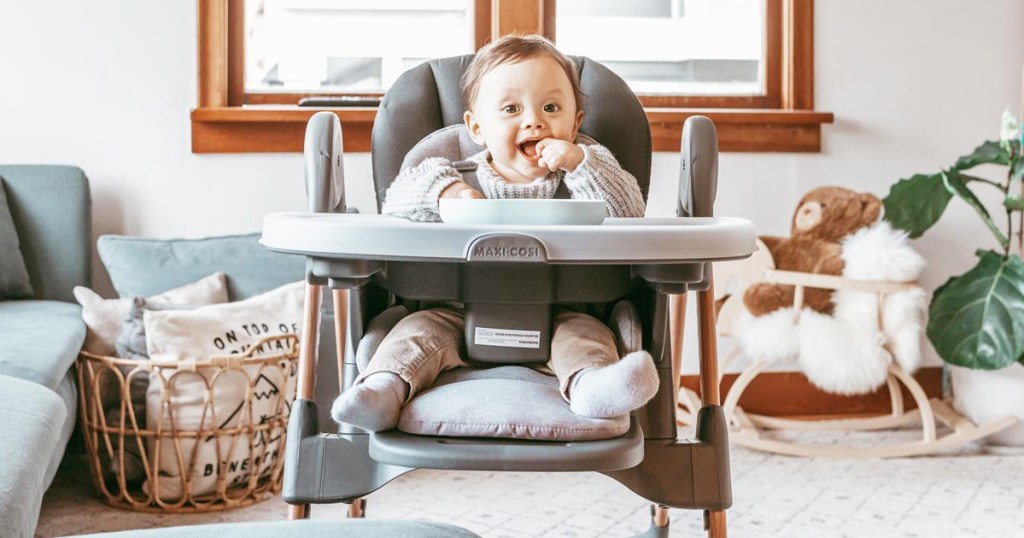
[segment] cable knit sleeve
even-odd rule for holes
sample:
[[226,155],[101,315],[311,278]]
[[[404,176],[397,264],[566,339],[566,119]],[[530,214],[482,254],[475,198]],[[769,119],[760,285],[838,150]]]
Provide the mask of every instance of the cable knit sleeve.
[[446,158],[429,158],[417,165],[403,170],[392,183],[386,193],[382,209],[383,214],[406,218],[417,221],[440,222],[438,200],[441,192],[451,184],[462,179],[460,174]]
[[609,217],[643,217],[645,209],[643,197],[636,180],[630,173],[622,168],[609,150],[601,145],[580,145],[584,153],[584,159],[574,171],[566,173],[563,178],[574,199],[598,199],[606,201]]

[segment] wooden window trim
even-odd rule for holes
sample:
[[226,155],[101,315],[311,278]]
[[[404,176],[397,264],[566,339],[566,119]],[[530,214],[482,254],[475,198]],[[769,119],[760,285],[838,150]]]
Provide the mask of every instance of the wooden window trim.
[[[682,124],[689,116],[706,115],[717,125],[721,151],[758,152],[821,152],[820,125],[834,122],[833,113],[813,111],[813,0],[766,0],[767,34],[766,95],[746,97],[696,97],[640,95],[650,123],[655,151],[679,151]],[[192,153],[301,152],[307,118],[322,110],[334,111],[342,121],[346,151],[369,152],[371,130],[377,108],[308,108],[280,103],[284,99],[293,103],[306,94],[266,96],[244,93],[243,53],[244,27],[232,21],[242,21],[244,10],[242,0],[197,0],[198,38],[198,106],[191,111]],[[489,37],[514,31],[535,32],[555,38],[554,2],[542,0],[475,0],[476,46],[482,45]],[[492,13],[503,14],[492,19]]]

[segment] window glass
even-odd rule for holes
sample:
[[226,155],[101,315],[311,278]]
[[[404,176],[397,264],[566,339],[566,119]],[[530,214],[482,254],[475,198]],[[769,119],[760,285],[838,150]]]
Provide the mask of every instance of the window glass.
[[759,95],[764,93],[763,73],[764,41],[764,8],[762,0],[632,0],[628,2],[617,0],[556,0],[556,29],[559,48],[569,54],[586,56],[601,62],[625,79],[636,92],[643,94],[715,95]]
[[386,90],[402,72],[429,59],[473,52],[473,21],[472,0],[375,0],[371,2],[350,0],[245,0],[245,93],[272,92],[373,92]]

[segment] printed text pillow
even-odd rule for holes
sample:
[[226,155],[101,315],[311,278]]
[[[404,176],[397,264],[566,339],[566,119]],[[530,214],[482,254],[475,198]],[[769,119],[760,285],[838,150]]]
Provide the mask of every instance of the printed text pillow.
[[[226,473],[227,487],[246,483],[254,471],[264,476],[282,454],[276,453],[276,442],[284,432],[282,428],[254,431],[244,429],[251,424],[260,424],[286,413],[294,397],[295,373],[290,362],[282,361],[269,365],[247,365],[240,370],[211,367],[194,367],[195,361],[221,356],[241,355],[256,346],[253,357],[279,355],[288,350],[284,342],[258,345],[266,337],[300,333],[305,283],[295,282],[242,301],[202,307],[190,310],[146,311],[144,315],[147,349],[154,365],[147,394],[147,429],[157,431],[200,432],[180,436],[180,453],[171,438],[159,436],[150,452],[159,459],[157,493],[162,500],[181,499],[185,475],[190,479],[192,496],[215,492],[219,472]],[[228,430],[227,434],[213,435],[215,430]],[[238,434],[229,433],[232,428],[243,428]],[[253,397],[247,400],[246,395],[251,387]],[[179,368],[160,368],[175,364]]]

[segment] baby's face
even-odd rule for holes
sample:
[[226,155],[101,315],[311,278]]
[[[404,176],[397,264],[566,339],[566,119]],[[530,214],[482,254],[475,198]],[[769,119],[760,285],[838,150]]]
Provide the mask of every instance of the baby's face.
[[496,172],[509,182],[530,182],[549,173],[547,168],[538,165],[539,154],[535,147],[537,142],[546,138],[553,138],[573,142],[582,119],[582,111],[577,111],[571,82],[558,62],[549,56],[539,56],[516,63],[499,65],[481,77],[475,101],[465,116],[466,125],[474,140],[488,149]]

